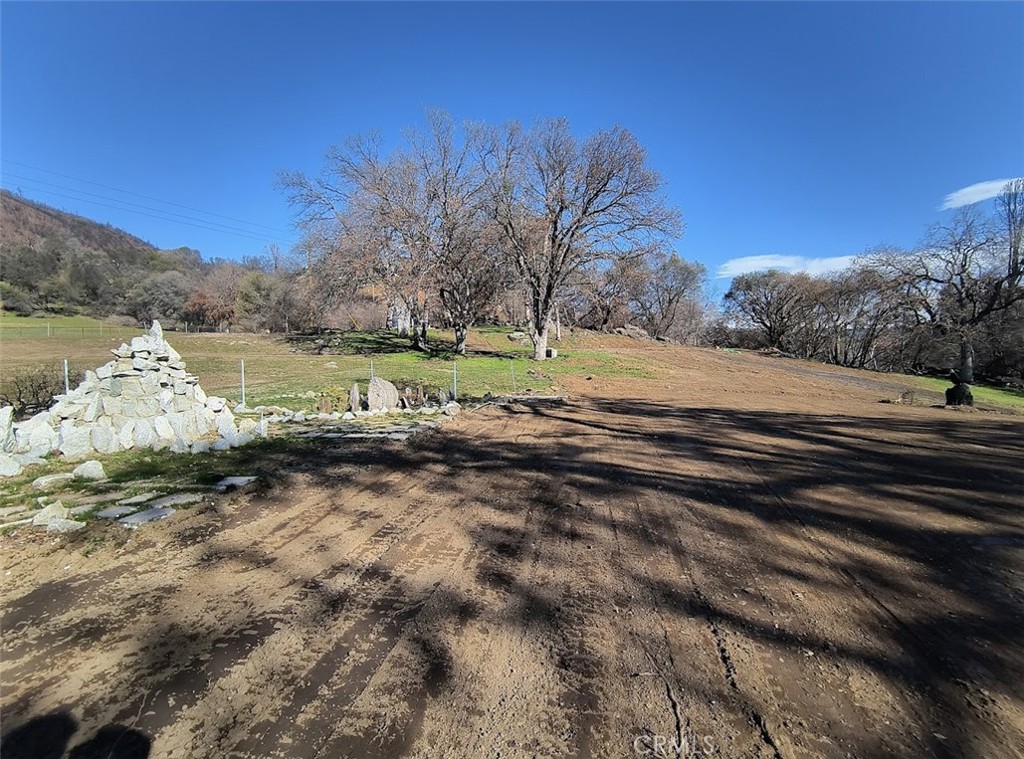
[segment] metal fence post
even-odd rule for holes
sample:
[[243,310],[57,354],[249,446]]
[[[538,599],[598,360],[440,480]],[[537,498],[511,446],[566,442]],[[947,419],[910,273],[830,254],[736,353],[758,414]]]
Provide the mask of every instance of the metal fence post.
[[457,362],[453,360],[453,375],[452,396],[452,400],[457,400],[458,392],[458,379]]
[[245,372],[244,359],[241,359],[241,403],[243,407],[246,405],[245,378]]
[[69,375],[68,360],[65,358],[63,363],[64,369],[64,374],[65,394],[69,394],[70,390],[69,385]]

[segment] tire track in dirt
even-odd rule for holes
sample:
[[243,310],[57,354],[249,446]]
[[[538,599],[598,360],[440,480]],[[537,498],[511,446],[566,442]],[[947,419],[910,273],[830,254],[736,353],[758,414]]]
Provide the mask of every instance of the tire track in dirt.
[[[527,514],[522,523],[484,524],[482,530],[477,527],[486,509],[482,495],[495,475],[493,471],[487,475],[471,474],[475,481],[470,487],[471,495],[456,507],[456,512],[470,509],[459,525],[471,542],[461,561],[451,571],[423,611],[423,617],[437,611],[430,606],[455,608],[456,620],[430,626],[432,647],[446,652],[443,658],[447,662],[452,652],[483,648],[468,671],[458,669],[454,660],[446,664],[445,681],[458,676],[460,684],[488,682],[486,670],[501,656],[495,649],[507,638],[503,635],[488,636],[485,647],[468,646],[462,632],[472,626],[481,608],[494,608],[513,597],[520,581],[515,572],[528,532],[534,492],[525,499]],[[425,623],[418,618],[408,628],[403,640],[398,641],[359,699],[362,704],[353,709],[364,718],[351,720],[356,729],[339,728],[321,752],[320,756],[388,756],[432,742],[431,736],[418,736],[429,708],[432,727],[440,717],[444,721],[440,728],[446,731],[461,730],[466,752],[494,753],[473,741],[474,737],[493,740],[500,732],[480,729],[475,736],[467,736],[466,723],[451,722],[450,716],[461,712],[450,709],[433,709],[422,701],[425,689],[434,700],[441,694],[442,683],[427,681],[427,688],[411,681],[402,667],[422,656],[410,655],[409,651],[422,643]],[[475,695],[463,707],[486,718],[479,707],[490,700],[476,688],[471,688]],[[501,445],[492,438],[490,449],[501,460]],[[503,502],[516,490],[501,489]],[[467,604],[466,599],[481,599]],[[500,705],[495,713],[502,714]]]
[[[282,697],[303,709],[331,677],[333,657],[339,650],[338,636],[343,634],[346,625],[359,625],[358,616],[352,610],[373,603],[374,598],[391,598],[393,604],[399,603],[396,586],[414,581],[392,570],[388,554],[402,555],[402,544],[413,536],[425,534],[443,508],[442,503],[407,498],[414,491],[427,491],[446,476],[442,465],[430,465],[408,485],[399,486],[407,500],[389,500],[388,506],[394,517],[380,526],[377,531],[354,542],[349,539],[350,526],[343,526],[336,535],[338,542],[330,554],[345,556],[342,561],[325,567],[320,561],[321,572],[306,572],[302,602],[308,594],[311,604],[296,610],[285,607],[283,616],[298,619],[268,640],[257,651],[228,674],[229,679],[243,685],[253,682],[268,682],[266,688],[248,688],[241,703],[224,703],[225,695],[234,692],[229,682],[213,683],[201,705],[205,713],[215,703],[219,714],[237,713],[265,700],[268,687],[273,687]],[[270,746],[281,729],[290,728],[289,717],[272,710],[261,718],[257,712],[250,726],[243,729],[233,724],[211,736],[209,725],[200,725],[208,743],[226,749],[239,740],[243,751],[261,741]],[[288,545],[288,554],[309,565],[309,545],[331,540],[321,532],[293,536]],[[403,557],[413,566],[421,551]],[[290,664],[288,676],[277,670],[282,662]],[[370,489],[364,487],[357,491],[364,496]],[[244,733],[243,738],[231,737],[235,732]],[[181,733],[180,725],[175,725],[174,732]],[[275,676],[267,676],[267,667]],[[250,663],[258,669],[251,672]]]
[[[709,587],[716,587],[714,595],[724,599],[737,595],[719,582],[710,582],[705,570],[714,564],[713,559],[701,558],[700,567],[688,558],[682,545],[679,531],[671,529],[669,515],[663,511],[659,516],[658,529],[672,534],[672,552],[682,572],[692,578],[695,606],[705,618],[722,664],[726,682],[743,700],[743,708],[764,745],[776,756],[794,756],[812,749],[816,755],[846,755],[847,749],[840,745],[833,745],[833,740],[854,740],[878,730],[871,715],[863,713],[858,703],[833,690],[826,694],[818,689],[804,696],[813,699],[814,708],[795,710],[792,704],[801,697],[793,687],[795,682],[814,682],[815,671],[811,664],[794,664],[771,652],[774,647],[767,642],[753,641],[743,628],[721,618],[715,608],[728,608],[729,603],[713,603],[709,596]],[[676,502],[689,513],[703,540],[716,540],[717,529],[703,516],[704,508],[687,498],[676,498]],[[787,710],[820,713],[823,703],[829,703],[831,715],[815,732],[810,726],[792,722],[785,716]],[[803,637],[827,641],[829,636],[811,618],[804,616],[799,621]],[[821,570],[836,577],[842,577],[842,569],[821,561]],[[905,736],[901,735],[885,751],[906,751]],[[800,540],[804,552],[817,550],[809,540]],[[840,677],[848,681],[854,679],[839,663]],[[661,466],[672,466],[659,449],[657,454]],[[758,481],[763,478],[748,461],[744,461]],[[770,620],[756,615],[749,621],[764,624]],[[743,687],[742,682],[759,684],[753,691]],[[743,643],[738,646],[728,642],[734,635]],[[840,618],[851,609],[831,612]],[[776,578],[776,584],[785,589],[786,581]],[[719,541],[718,550],[724,552],[729,550]],[[802,597],[800,591],[791,589],[795,597]],[[688,447],[684,439],[678,447]],[[752,506],[755,499],[747,499]],[[758,518],[756,507],[752,513]]]

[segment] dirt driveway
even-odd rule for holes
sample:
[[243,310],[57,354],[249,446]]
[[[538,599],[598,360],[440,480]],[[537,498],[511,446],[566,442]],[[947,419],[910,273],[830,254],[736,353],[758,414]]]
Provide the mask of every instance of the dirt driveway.
[[[462,416],[451,427],[407,442],[325,448],[317,460],[288,455],[252,464],[276,481],[267,492],[231,497],[135,532],[127,544],[83,555],[90,534],[58,539],[25,534],[3,538],[2,757],[76,757],[611,757],[712,755],[782,757],[1024,757],[1024,418],[880,404],[881,393],[839,370],[800,374],[788,361],[661,346],[648,349],[663,366],[658,380],[579,380],[567,405],[490,407]],[[114,524],[84,530],[122,534]]]

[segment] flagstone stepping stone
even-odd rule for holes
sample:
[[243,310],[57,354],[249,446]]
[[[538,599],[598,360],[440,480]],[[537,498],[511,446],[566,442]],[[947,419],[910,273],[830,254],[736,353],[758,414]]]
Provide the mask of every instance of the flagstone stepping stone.
[[176,509],[169,508],[150,508],[120,519],[117,521],[122,525],[133,528],[143,524],[164,519],[174,514]]
[[148,503],[150,510],[159,509],[165,507],[190,504],[202,501],[205,497],[201,494],[191,493],[180,493],[166,496]]
[[244,488],[257,480],[257,476],[227,476],[214,485],[214,489],[219,492],[225,492],[230,489]]
[[142,494],[138,495],[118,501],[118,505],[127,506],[136,505],[147,502],[160,494],[157,492],[147,492]]
[[117,519],[135,513],[138,509],[138,507],[121,505],[123,506],[115,506],[97,512],[96,517],[104,519]]
[[76,499],[79,504],[94,506],[121,499],[124,493],[120,491],[114,491],[85,496]]
[[98,504],[93,503],[91,504],[85,504],[73,507],[68,510],[70,515],[76,516],[89,513],[90,512],[97,508]]
[[32,487],[39,490],[46,490],[58,487],[72,481],[75,476],[69,472],[67,473],[53,474],[40,477],[33,481]]

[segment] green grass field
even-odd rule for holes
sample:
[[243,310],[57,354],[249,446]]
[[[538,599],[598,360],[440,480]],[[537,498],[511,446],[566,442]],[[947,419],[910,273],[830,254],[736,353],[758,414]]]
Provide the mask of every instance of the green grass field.
[[[372,372],[393,382],[400,388],[422,386],[429,392],[451,387],[457,370],[458,395],[462,399],[517,392],[548,393],[562,375],[649,376],[652,367],[592,348],[593,338],[567,335],[558,345],[559,358],[540,364],[530,360],[531,348],[508,340],[509,328],[487,327],[471,331],[469,355],[456,357],[452,350],[453,334],[434,330],[427,336],[432,350],[428,353],[411,351],[408,340],[388,332],[350,333],[334,337],[331,352],[319,355],[309,351],[312,338],[250,334],[166,332],[167,340],[181,353],[191,372],[198,374],[205,391],[237,401],[241,399],[241,361],[245,361],[246,399],[249,406],[279,404],[295,409],[310,409],[315,402],[304,394],[325,392],[344,397],[354,381],[365,386]],[[61,317],[48,320],[4,315],[0,320],[0,382],[20,367],[46,365],[60,367],[67,358],[74,377],[111,359],[110,350],[144,330],[140,328],[105,327],[101,336],[98,321],[82,317]]]
[[[1024,411],[1024,391],[1008,388],[997,388],[972,384],[971,389],[975,402],[978,403],[1009,408]],[[905,379],[923,389],[944,394],[945,390],[950,387],[950,380],[927,377],[906,377]]]
[[[310,409],[316,401],[304,396],[310,392],[344,398],[354,381],[366,387],[371,371],[403,388],[421,385],[428,391],[452,387],[457,366],[459,398],[479,398],[488,392],[495,394],[531,391],[536,393],[557,392],[561,376],[633,377],[644,378],[657,376],[656,363],[617,354],[602,347],[601,338],[590,333],[566,333],[558,344],[559,358],[541,363],[531,361],[532,347],[508,340],[510,328],[489,326],[471,330],[468,356],[456,357],[452,351],[453,334],[443,331],[429,332],[430,353],[410,351],[408,340],[390,332],[332,334],[330,352],[316,355],[313,337],[254,334],[166,332],[167,340],[180,352],[207,392],[236,401],[241,399],[241,361],[245,362],[247,402],[249,406],[279,404],[295,409]],[[44,319],[0,314],[0,384],[19,367],[41,365],[60,367],[65,358],[76,376],[111,359],[110,350],[145,330],[103,324],[97,320],[79,316]],[[976,402],[1024,411],[1024,391],[975,386],[973,390]],[[926,390],[942,392],[949,385],[946,380],[888,374],[891,379]]]

